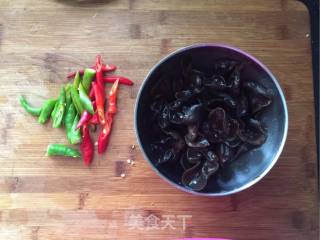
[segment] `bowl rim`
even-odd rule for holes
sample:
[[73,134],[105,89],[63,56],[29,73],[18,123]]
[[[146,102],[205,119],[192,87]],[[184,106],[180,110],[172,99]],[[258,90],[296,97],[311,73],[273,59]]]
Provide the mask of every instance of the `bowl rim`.
[[[138,92],[135,103],[134,116],[134,122],[135,134],[138,141],[139,146],[143,154],[144,159],[148,162],[152,169],[164,180],[171,185],[184,192],[190,193],[194,195],[203,196],[215,197],[226,196],[234,194],[242,191],[252,186],[258,182],[266,175],[268,174],[279,158],[283,150],[286,141],[288,130],[288,112],[287,105],[284,94],[277,79],[268,67],[255,57],[248,53],[236,47],[229,45],[217,43],[200,43],[198,44],[194,44],[179,48],[164,57],[156,63],[153,66],[144,79]],[[267,74],[271,79],[275,85],[279,93],[284,109],[284,131],[280,145],[275,156],[272,161],[264,171],[254,179],[240,187],[227,191],[216,193],[209,193],[197,192],[182,186],[171,180],[161,173],[152,162],[147,155],[143,147],[139,136],[138,129],[138,125],[137,120],[139,103],[142,92],[147,82],[150,77],[159,66],[177,54],[181,53],[188,50],[196,48],[201,48],[203,47],[222,48],[231,50],[236,52],[250,59],[262,68]]]

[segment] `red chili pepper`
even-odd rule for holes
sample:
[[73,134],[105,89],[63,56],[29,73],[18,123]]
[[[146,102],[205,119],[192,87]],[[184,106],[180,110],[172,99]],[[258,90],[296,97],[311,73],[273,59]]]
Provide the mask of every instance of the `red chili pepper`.
[[119,79],[119,83],[121,84],[128,85],[130,86],[134,84],[133,81],[132,81],[127,78],[120,76],[113,75],[111,76],[107,76],[103,78],[104,82],[107,83],[113,83],[118,79]]
[[94,101],[95,97],[94,91],[92,86],[89,93],[89,96],[92,101],[93,99]]
[[82,126],[86,125],[92,117],[92,113],[91,115],[86,109],[82,114],[80,119],[76,127],[76,129],[80,128]]
[[120,80],[118,78],[114,83],[111,89],[110,90],[108,100],[108,107],[107,111],[108,115],[112,115],[116,114],[117,110],[116,105],[116,96]]
[[103,68],[102,58],[101,55],[97,55],[96,58],[96,66],[95,64],[96,72],[96,79],[98,86],[101,85],[101,88],[104,87],[103,74],[102,68]]
[[[98,114],[100,123],[103,124],[105,123],[104,107],[105,105],[105,85],[103,80],[102,63],[102,57],[99,55],[97,55],[96,58],[96,80],[97,86],[95,90],[95,98],[96,98]],[[99,101],[98,99],[99,97]]]
[[92,85],[93,90],[94,88],[95,97],[97,108],[96,112],[97,112],[99,118],[99,122],[102,124],[106,123],[105,122],[104,109],[104,99],[98,86],[96,82],[93,82]]
[[92,103],[94,111],[96,111],[97,107],[96,105],[96,101],[93,100]]
[[117,110],[116,105],[116,96],[119,84],[119,80],[120,79],[116,80],[111,89],[109,93],[108,109],[106,115],[106,121],[101,132],[100,132],[98,140],[98,153],[102,153],[106,150],[109,140],[109,138],[111,131],[113,120],[114,115],[115,115]]
[[86,124],[82,126],[82,141],[80,145],[80,149],[82,153],[84,165],[89,166],[92,161],[94,152],[94,146],[91,139],[89,129],[87,124]]
[[[111,64],[103,64],[102,67],[102,71],[103,73],[115,71],[117,67],[115,65]],[[68,74],[67,77],[68,78],[73,78],[76,74],[76,72],[72,72]],[[84,74],[84,70],[83,69],[79,71],[79,74],[82,75]],[[95,70],[96,70],[96,66],[92,66],[91,68]]]
[[95,113],[89,121],[89,123],[94,125],[99,124],[99,118],[97,113]]
[[109,137],[111,132],[112,123],[113,121],[113,117],[108,117],[108,118],[105,124],[103,129],[102,130],[99,135],[98,142],[98,153],[103,153],[106,149],[109,141]]

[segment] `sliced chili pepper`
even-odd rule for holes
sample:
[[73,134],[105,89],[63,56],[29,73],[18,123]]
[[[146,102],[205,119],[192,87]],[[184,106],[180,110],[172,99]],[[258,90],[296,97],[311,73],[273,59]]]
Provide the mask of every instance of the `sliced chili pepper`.
[[38,120],[39,123],[44,124],[49,118],[55,106],[57,100],[53,99],[47,99],[49,100],[45,101],[42,107],[41,113],[40,114]]
[[69,83],[65,86],[66,96],[66,109],[69,107],[72,101],[71,94],[70,94],[72,86],[73,85]]
[[70,94],[71,94],[72,101],[76,108],[79,115],[81,115],[84,110],[84,107],[82,105],[78,91],[80,83],[81,83],[81,79],[78,71],[74,77],[73,86],[70,90]]
[[105,123],[103,128],[99,135],[98,140],[98,153],[103,153],[106,149],[109,142],[109,136],[110,136],[113,119],[113,116],[108,116],[108,118]]
[[103,80],[102,65],[102,59],[100,55],[97,55],[96,58],[96,66],[95,64],[96,72],[96,84],[93,84],[95,99],[96,99],[97,109],[98,114],[100,123],[103,124],[105,123],[104,109],[105,103],[105,94]]
[[100,91],[101,91],[101,93],[104,99],[105,99],[104,83],[103,78],[102,65],[103,65],[102,61],[102,57],[99,55],[97,55],[96,58],[96,81]]
[[82,141],[80,145],[80,149],[82,153],[84,165],[89,166],[92,161],[94,152],[94,146],[91,139],[89,129],[87,124],[86,124],[82,126]]
[[91,86],[91,84],[95,76],[96,72],[94,69],[92,69],[88,68],[84,70],[83,78],[82,80],[82,84],[85,90],[86,94],[88,94],[90,90]]
[[54,108],[52,117],[53,123],[53,128],[57,128],[60,127],[63,119],[64,113],[65,115],[66,99],[66,92],[64,87],[62,87],[60,93],[57,103]]
[[94,114],[94,111],[92,103],[83,86],[82,83],[80,83],[79,88],[79,95],[81,103],[85,110],[89,111],[92,114]]
[[58,100],[57,100],[53,109],[51,113],[51,117],[53,120],[53,116],[54,116],[56,111],[57,111],[58,104],[59,104]]
[[113,120],[114,115],[115,115],[117,110],[116,107],[116,96],[119,84],[119,80],[116,80],[116,81],[113,85],[109,93],[109,99],[108,97],[109,102],[108,107],[106,121],[101,132],[100,132],[98,140],[98,153],[102,153],[106,150],[109,140],[109,138],[111,131]]
[[[102,71],[103,73],[115,71],[117,67],[115,65],[111,64],[103,64],[102,67]],[[72,72],[68,74],[67,77],[67,78],[71,78],[75,76],[76,74],[76,72]],[[82,75],[84,74],[85,70],[79,70],[79,74]],[[92,66],[94,67],[91,67],[91,69],[96,70],[96,66]]]
[[76,129],[80,128],[80,127],[85,125],[89,122],[92,117],[92,116],[86,109],[82,114],[78,123],[76,127]]
[[74,78],[73,85],[73,87],[77,90],[81,81],[80,75],[79,72],[77,72]]
[[117,68],[115,65],[111,64],[104,64],[103,63],[102,68],[103,73],[115,71]]
[[66,120],[67,112],[69,107],[72,103],[71,92],[70,94],[71,90],[72,86],[73,88],[72,84],[68,83],[65,87],[66,95],[66,101],[65,112],[62,122],[63,120],[63,123],[66,127]]
[[104,109],[104,100],[102,96],[101,95],[101,91],[100,91],[98,86],[97,83],[93,82],[92,85],[93,90],[94,88],[95,97],[97,108],[97,113],[99,118],[99,122],[102,124],[106,123],[105,122]]
[[97,109],[96,102],[97,101],[92,101],[92,103],[94,111]]
[[113,75],[111,76],[107,76],[103,78],[104,82],[109,83],[113,83],[118,79],[119,79],[119,83],[121,84],[128,85],[130,86],[134,84],[135,83],[127,78],[121,76]]
[[39,116],[41,112],[41,108],[32,107],[23,96],[20,96],[19,100],[20,102],[20,104],[25,110],[27,112],[34,116]]
[[108,100],[109,100],[107,113],[110,114],[114,114],[112,115],[116,114],[117,110],[116,105],[116,95],[118,90],[119,82],[119,78],[118,81],[117,79],[110,90]]
[[91,87],[89,95],[90,99],[93,100],[95,99],[95,95],[93,87]]
[[76,114],[76,118],[75,116],[72,126],[72,128],[70,130],[70,134],[69,132],[71,139],[71,144],[76,144],[80,142],[81,142],[81,134],[80,129],[76,129],[76,127],[79,121],[79,117],[80,118],[78,114]]
[[80,157],[81,155],[79,151],[68,146],[61,144],[49,144],[47,150],[47,155],[50,156],[59,156],[76,157]]
[[77,113],[76,109],[73,103],[72,102],[68,108],[67,108],[65,120],[65,125],[67,132],[68,134],[68,132],[72,127],[74,119]]
[[80,116],[84,110],[84,106],[83,108],[80,97],[78,92],[73,86],[70,91],[72,100],[73,103],[76,108],[77,111]]
[[79,143],[81,140],[81,136],[80,129],[76,129],[76,127],[79,121],[79,117],[77,114],[76,108],[75,108],[74,104],[71,104],[68,109],[66,113],[65,124],[67,134],[67,138],[70,143],[73,144]]
[[93,116],[92,114],[91,120],[90,118],[89,123],[94,125],[99,124],[99,118],[97,113],[96,112]]

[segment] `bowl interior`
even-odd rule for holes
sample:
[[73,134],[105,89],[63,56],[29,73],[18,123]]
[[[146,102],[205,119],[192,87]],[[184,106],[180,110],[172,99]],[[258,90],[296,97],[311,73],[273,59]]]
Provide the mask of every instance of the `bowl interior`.
[[147,117],[150,113],[150,104],[153,98],[150,93],[152,88],[157,84],[161,83],[162,78],[168,76],[173,76],[177,73],[176,69],[180,69],[180,63],[182,58],[187,55],[191,56],[195,67],[203,71],[209,72],[212,70],[213,62],[218,59],[225,58],[237,60],[245,64],[242,74],[242,79],[253,80],[260,83],[267,88],[273,97],[272,105],[261,114],[260,118],[268,133],[267,141],[260,147],[252,150],[242,155],[232,163],[228,165],[215,176],[210,179],[206,188],[200,192],[205,194],[218,195],[223,195],[239,191],[252,185],[268,172],[274,164],[282,150],[286,136],[287,130],[287,111],[283,94],[277,82],[269,71],[255,59],[240,51],[229,47],[201,45],[194,47],[189,47],[179,50],[165,58],[153,68],[145,80],[137,100],[136,113],[136,126],[137,136],[145,156],[158,172],[162,176],[174,184],[184,188],[181,182],[181,175],[174,166],[163,164],[165,165],[155,166],[155,158],[152,154],[150,147],[153,131],[149,128],[151,119]]

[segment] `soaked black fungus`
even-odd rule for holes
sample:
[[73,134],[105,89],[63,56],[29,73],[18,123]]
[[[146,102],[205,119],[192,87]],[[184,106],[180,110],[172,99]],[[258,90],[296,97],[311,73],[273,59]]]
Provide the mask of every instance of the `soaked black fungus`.
[[177,69],[176,75],[162,76],[158,80],[164,82],[157,84],[157,88],[152,89],[153,100],[150,104],[150,113],[153,125],[150,129],[154,132],[154,140],[151,144],[151,150],[156,158],[158,164],[173,164],[180,165],[181,173],[181,181],[186,187],[195,191],[201,191],[207,186],[209,179],[227,164],[235,160],[242,154],[265,143],[268,135],[266,130],[258,118],[258,114],[271,104],[272,99],[265,87],[253,81],[241,78],[241,73],[245,66],[237,61],[224,59],[215,61],[211,73],[201,71],[193,66],[191,57],[185,57],[181,63],[181,69]]

